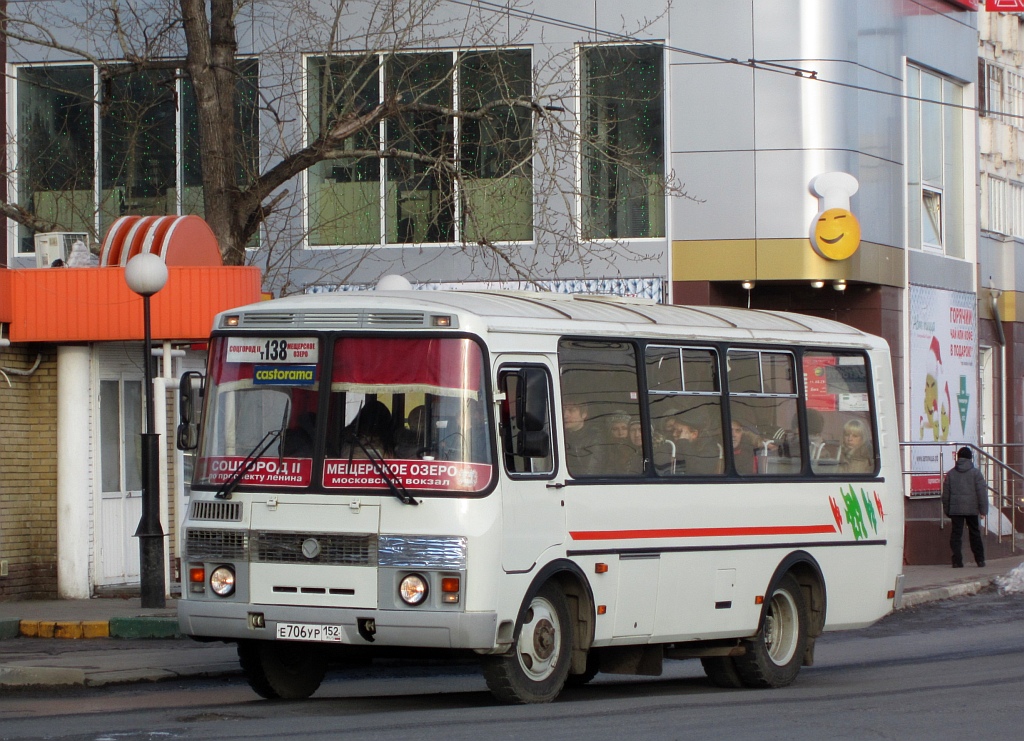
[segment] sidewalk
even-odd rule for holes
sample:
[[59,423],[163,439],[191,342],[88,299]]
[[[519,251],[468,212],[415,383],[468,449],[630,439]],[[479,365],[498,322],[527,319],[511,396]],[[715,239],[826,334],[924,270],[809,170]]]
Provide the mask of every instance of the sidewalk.
[[[178,678],[221,676],[240,673],[234,645],[219,643],[200,643],[177,635],[176,602],[168,599],[166,609],[142,609],[139,599],[106,598],[102,599],[13,602],[0,602],[0,640],[0,656],[0,687],[74,685],[97,686],[112,683],[148,682]],[[903,609],[929,602],[976,593],[991,584],[994,577],[1007,574],[1024,561],[1024,554],[1009,558],[990,560],[983,569],[968,564],[962,570],[940,565],[905,567]],[[91,640],[55,640],[59,638]]]

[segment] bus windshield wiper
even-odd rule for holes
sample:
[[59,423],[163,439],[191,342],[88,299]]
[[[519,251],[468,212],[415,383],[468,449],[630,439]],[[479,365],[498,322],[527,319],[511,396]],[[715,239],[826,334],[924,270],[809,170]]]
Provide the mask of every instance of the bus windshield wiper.
[[282,437],[282,429],[269,430],[250,452],[239,467],[217,491],[214,497],[220,499],[230,499],[232,493],[243,477],[254,468],[258,460],[269,448],[275,441]]
[[[350,433],[348,437],[350,445],[359,447],[373,465],[375,470],[386,483],[390,492],[403,503],[418,506],[419,502],[410,494],[402,482],[394,477],[387,462],[382,455],[371,446],[366,446],[356,433]],[[353,459],[350,452],[349,461]]]

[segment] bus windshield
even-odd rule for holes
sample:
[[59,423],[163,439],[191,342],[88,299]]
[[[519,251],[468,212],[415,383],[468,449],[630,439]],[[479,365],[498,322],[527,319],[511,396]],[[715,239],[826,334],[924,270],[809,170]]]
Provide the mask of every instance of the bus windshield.
[[481,492],[490,485],[493,474],[491,423],[484,402],[485,389],[481,349],[473,340],[458,338],[339,337],[332,343],[320,337],[218,337],[212,341],[207,409],[195,485],[222,486],[262,444],[269,434],[274,439],[238,483],[247,486],[350,490],[393,491],[395,485],[411,492]]

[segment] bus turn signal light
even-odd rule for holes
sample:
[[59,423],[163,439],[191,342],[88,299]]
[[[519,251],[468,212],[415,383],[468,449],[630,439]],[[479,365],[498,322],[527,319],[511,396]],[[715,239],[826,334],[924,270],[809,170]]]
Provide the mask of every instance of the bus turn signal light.
[[455,604],[459,602],[460,582],[460,578],[456,577],[445,577],[441,579],[442,602],[448,604]]
[[597,563],[595,566],[595,573],[602,574],[608,572],[608,565],[605,563]]
[[205,590],[205,567],[201,566],[189,566],[189,590],[193,593],[203,593]]
[[764,602],[764,595],[760,595],[755,597],[755,604],[758,605],[762,605]]

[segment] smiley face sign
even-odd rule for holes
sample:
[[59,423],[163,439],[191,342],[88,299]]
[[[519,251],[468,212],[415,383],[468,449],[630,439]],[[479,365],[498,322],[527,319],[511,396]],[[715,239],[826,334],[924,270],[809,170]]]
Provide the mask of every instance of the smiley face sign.
[[816,252],[823,257],[830,260],[844,260],[853,255],[859,247],[861,236],[860,226],[858,220],[849,210],[841,208],[830,208],[820,213],[815,221],[811,236],[811,242]]

